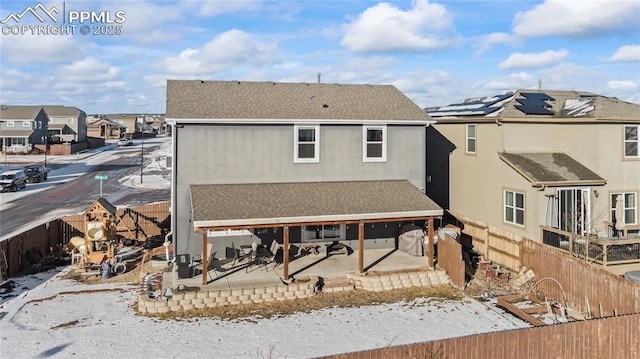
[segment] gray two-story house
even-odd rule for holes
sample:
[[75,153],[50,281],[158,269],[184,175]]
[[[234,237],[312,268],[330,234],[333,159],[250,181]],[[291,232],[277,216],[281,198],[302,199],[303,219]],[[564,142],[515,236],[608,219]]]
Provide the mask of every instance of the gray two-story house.
[[59,142],[85,142],[87,138],[87,128],[86,113],[78,108],[59,105],[45,105],[43,107],[49,118],[48,137],[48,141]]
[[23,154],[30,153],[36,144],[45,144],[48,125],[48,116],[41,106],[14,106],[0,105],[0,142],[3,153],[19,153]]
[[[172,127],[174,165],[172,177],[172,230],[176,253],[200,253],[207,238],[220,231],[249,229],[266,242],[274,238],[285,243],[338,240],[366,247],[392,242],[402,222],[429,223],[433,229],[433,221],[441,217],[443,210],[425,195],[426,157],[426,129],[432,122],[429,116],[395,87],[388,85],[345,85],[341,84],[168,80],[166,120]],[[223,246],[229,246],[222,238],[215,238],[214,251],[224,252]],[[368,241],[373,238],[383,238],[387,240]]]

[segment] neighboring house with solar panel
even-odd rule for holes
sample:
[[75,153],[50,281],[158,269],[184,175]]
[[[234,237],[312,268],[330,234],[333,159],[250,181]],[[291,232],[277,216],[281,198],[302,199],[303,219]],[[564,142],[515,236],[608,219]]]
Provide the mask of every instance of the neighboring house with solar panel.
[[625,231],[634,236],[640,228],[639,200],[640,192],[640,105],[586,92],[539,90],[520,90],[515,92],[487,98],[470,99],[461,103],[425,109],[437,123],[428,129],[427,194],[456,216],[497,226],[538,241],[543,241],[549,228],[581,235],[596,234],[600,237],[612,236],[613,223],[620,222],[621,218],[615,218],[615,208],[618,197],[622,198]]
[[46,143],[45,139],[46,137],[49,118],[41,106],[14,106],[0,105],[0,144],[3,152],[8,153],[25,154],[29,153],[34,149],[35,145]]
[[86,113],[76,107],[72,107],[59,105],[45,105],[43,107],[49,118],[48,135],[48,142],[85,142],[87,139],[87,130]]
[[[174,150],[172,228],[177,253],[202,254],[203,243],[213,231],[249,229],[267,243],[274,239],[299,245],[308,241],[343,241],[356,248],[362,227],[366,221],[365,246],[394,246],[400,223],[423,223],[439,219],[444,211],[424,194],[426,170],[426,127],[432,123],[430,116],[392,85],[344,85],[338,84],[168,80],[166,122],[172,125]],[[222,254],[231,243],[218,237],[213,250]],[[370,238],[384,238],[374,242]]]

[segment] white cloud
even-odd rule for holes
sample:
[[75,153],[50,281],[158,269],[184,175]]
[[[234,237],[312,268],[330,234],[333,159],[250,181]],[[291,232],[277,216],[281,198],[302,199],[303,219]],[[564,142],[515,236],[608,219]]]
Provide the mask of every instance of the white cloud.
[[640,62],[640,45],[628,45],[618,48],[617,51],[607,60],[614,62]]
[[254,66],[266,63],[275,57],[277,46],[273,43],[264,43],[257,40],[252,37],[245,32],[234,29],[217,36],[203,46],[202,48],[196,49],[189,48],[182,51],[179,56],[166,59],[164,63],[166,71],[174,74],[187,75],[205,75],[231,69],[240,65],[245,66]]
[[614,80],[607,83],[607,87],[612,90],[636,90],[640,87],[635,82],[628,80]]
[[637,32],[638,20],[638,11],[640,11],[640,1],[580,0],[547,0],[537,5],[531,10],[516,13],[513,22],[513,30],[514,34],[525,37],[547,36],[552,35],[581,36],[588,36],[612,30],[626,28]]
[[505,44],[511,45],[515,45],[519,42],[517,37],[507,33],[495,32],[482,37],[478,42],[477,46],[476,44],[477,49],[474,55],[480,55],[484,53],[496,45]]
[[437,49],[449,46],[454,42],[449,33],[455,33],[452,15],[441,4],[432,4],[425,0],[417,0],[412,3],[412,8],[406,11],[402,10],[390,3],[380,3],[367,9],[361,14],[353,19],[350,23],[343,25],[344,36],[342,40],[342,45],[355,52],[367,52],[399,50]]
[[119,68],[98,60],[92,57],[88,57],[84,59],[76,61],[69,65],[61,66],[57,71],[57,77],[61,80],[72,82],[89,82],[98,85],[100,82],[113,80],[119,75]]
[[72,36],[50,35],[35,36],[24,34],[26,35],[2,35],[2,44],[0,53],[2,62],[24,65],[38,63],[52,63],[68,61],[83,56],[85,49],[83,44]]
[[531,88],[537,83],[537,79],[529,73],[523,72],[509,74],[508,76],[488,80],[487,82],[480,85],[480,87],[486,91],[481,94],[481,96],[490,96],[523,88]]
[[565,49],[555,51],[551,50],[539,53],[513,53],[504,61],[498,65],[498,69],[505,70],[519,68],[529,68],[545,66],[556,63],[564,58],[568,55],[568,51]]
[[189,1],[184,2],[182,4],[199,16],[212,16],[210,17],[226,14],[233,14],[247,12],[256,12],[260,10],[262,6],[262,2],[255,0],[250,1],[197,1],[199,2]]

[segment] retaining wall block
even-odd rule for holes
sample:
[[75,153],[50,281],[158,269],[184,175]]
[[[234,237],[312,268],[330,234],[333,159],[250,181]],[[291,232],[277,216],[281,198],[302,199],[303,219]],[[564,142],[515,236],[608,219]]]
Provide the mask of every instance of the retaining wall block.
[[269,294],[269,293],[271,294],[276,293],[277,289],[277,287],[268,287],[266,288],[265,289],[265,293]]
[[174,305],[176,306],[170,306],[169,309],[171,312],[178,312],[182,310],[183,308],[183,307],[179,305]]
[[200,303],[198,304],[194,304],[194,307],[197,309],[204,309],[208,306],[204,303]]
[[208,291],[208,298],[216,298],[220,296],[221,291],[219,290],[211,290],[213,291]]
[[150,314],[154,314],[158,313],[158,309],[154,307],[148,307],[146,313]]
[[197,292],[185,292],[184,295],[184,299],[195,299],[197,294],[195,293]]
[[172,295],[172,299],[176,300],[180,300],[185,299],[185,293],[183,292],[178,292],[180,293],[175,293]]
[[192,298],[191,304],[196,305],[198,305],[204,303],[204,299],[202,298],[194,298],[193,300]]
[[284,298],[284,292],[275,292],[277,293],[273,293],[273,298],[275,299]]
[[207,302],[206,305],[207,308],[214,308],[219,306],[219,303],[218,303],[214,301],[212,302]]
[[198,291],[200,292],[196,292],[196,298],[199,299],[203,299],[208,297],[209,296],[209,292],[207,291]]
[[159,301],[155,301],[155,304],[154,302],[156,308],[168,308],[168,301],[162,300],[157,300]]
[[180,301],[180,305],[184,306],[187,305],[191,305],[191,301],[193,300],[190,299],[184,299]]
[[230,295],[233,296],[239,296],[243,294],[243,289],[232,289]]
[[254,293],[255,294],[262,294],[266,293],[266,288],[262,287],[258,288],[255,288]]
[[285,293],[289,290],[289,286],[278,286],[277,288],[277,292],[280,293]]
[[262,294],[256,293],[251,295],[250,294],[249,298],[254,301],[262,298]]
[[167,302],[169,306],[176,306],[180,305],[180,301],[172,298],[167,301]]
[[255,293],[255,289],[253,288],[244,288],[242,292],[243,295],[251,295]]

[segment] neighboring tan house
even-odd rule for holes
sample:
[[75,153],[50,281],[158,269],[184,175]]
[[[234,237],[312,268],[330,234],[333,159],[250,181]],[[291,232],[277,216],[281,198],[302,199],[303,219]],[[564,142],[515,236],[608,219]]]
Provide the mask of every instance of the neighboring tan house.
[[136,133],[142,133],[142,116],[135,114],[107,114],[101,116],[101,117],[122,125],[125,127],[125,131],[123,132],[122,136],[132,137]]
[[43,107],[49,118],[48,135],[49,142],[85,142],[87,139],[87,130],[86,113],[78,108],[58,105],[45,105]]
[[[427,195],[439,196],[437,202],[447,208],[454,216],[483,222],[541,242],[550,231],[558,230],[579,235],[596,235],[601,238],[614,236],[613,225],[623,219],[614,217],[618,196],[622,199],[625,229],[629,233],[636,233],[640,228],[639,206],[640,184],[640,105],[586,92],[539,90],[519,90],[513,93],[486,98],[471,99],[461,103],[425,110],[437,122],[428,132],[428,144],[441,144],[440,148],[429,147]],[[435,163],[442,167],[430,166]]]
[[308,242],[340,241],[356,248],[393,247],[401,223],[431,224],[442,216],[443,210],[424,194],[426,169],[426,127],[432,123],[429,116],[392,85],[348,85],[338,84],[168,80],[166,120],[172,127],[174,163],[172,177],[173,208],[172,231],[176,253],[201,254],[205,240],[214,235],[213,251],[224,254],[227,247],[239,244],[215,235],[215,231],[249,229],[266,244],[275,239],[287,248],[287,243],[300,246]]
[[92,116],[88,119],[87,130],[87,136],[90,137],[102,138],[106,140],[111,139],[118,139],[122,137],[126,132],[126,126],[122,124],[109,119],[98,116]]
[[42,106],[14,106],[0,105],[0,142],[3,153],[30,153],[33,149],[35,144],[45,144],[46,140],[47,128],[49,119]]

